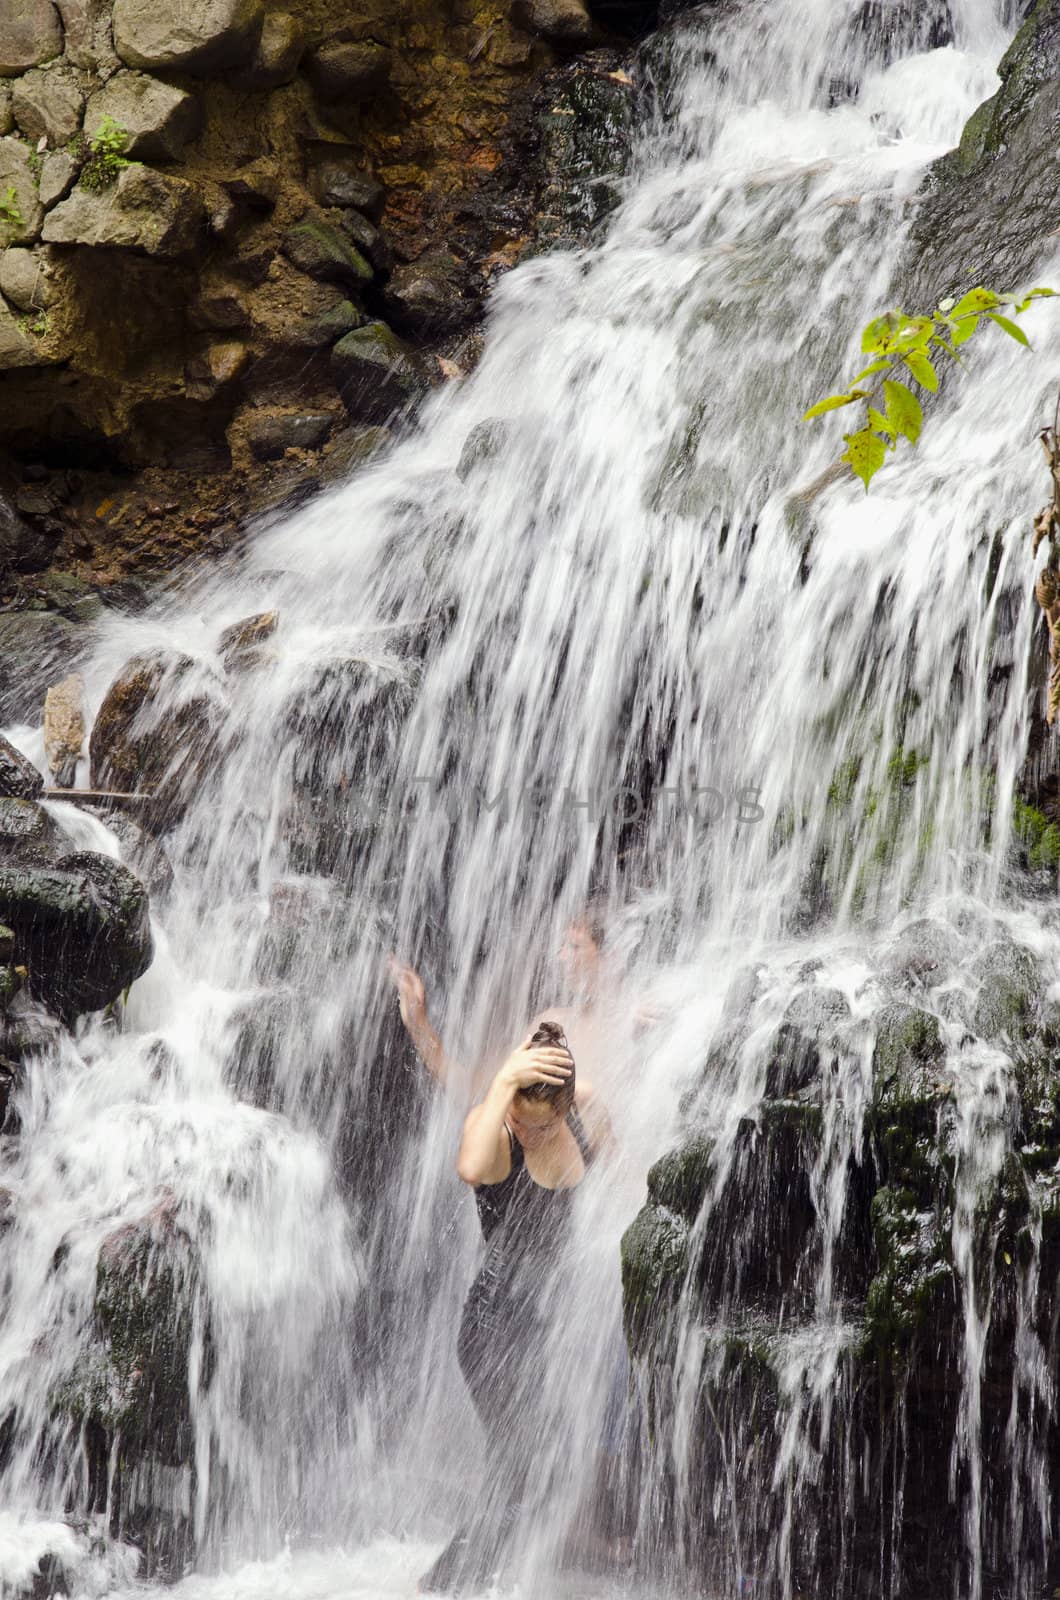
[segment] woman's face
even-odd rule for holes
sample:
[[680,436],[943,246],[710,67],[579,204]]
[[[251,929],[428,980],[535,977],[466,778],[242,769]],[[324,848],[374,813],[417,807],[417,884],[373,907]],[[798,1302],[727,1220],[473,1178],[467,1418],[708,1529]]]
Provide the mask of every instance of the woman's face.
[[565,1113],[549,1102],[529,1100],[518,1094],[512,1104],[508,1118],[512,1131],[524,1149],[532,1150],[545,1144],[554,1136],[565,1120]]

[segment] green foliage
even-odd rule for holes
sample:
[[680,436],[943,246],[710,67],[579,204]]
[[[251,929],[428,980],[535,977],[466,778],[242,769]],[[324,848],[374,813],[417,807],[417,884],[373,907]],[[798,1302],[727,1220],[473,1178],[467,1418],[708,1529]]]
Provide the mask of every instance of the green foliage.
[[129,142],[129,132],[108,115],[103,118],[98,129],[89,144],[80,176],[80,183],[88,189],[98,191],[107,187],[116,180],[122,168],[130,164],[123,154]]
[[1022,328],[1002,312],[1002,306],[1018,316],[1037,298],[1054,296],[1055,290],[1038,287],[1021,297],[1013,294],[998,294],[980,285],[958,299],[944,299],[930,316],[909,316],[898,308],[872,320],[862,332],[861,352],[872,358],[845,391],[817,401],[803,414],[806,421],[851,405],[865,405],[864,426],[843,435],[846,446],[842,458],[868,490],[871,481],[901,437],[916,445],[924,422],[921,402],[902,377],[907,375],[922,389],[934,394],[939,387],[935,361],[939,350],[960,364],[959,347],[969,340],[983,321],[990,321],[1027,348],[1030,343]]
[[24,218],[20,208],[16,189],[13,185],[9,185],[5,193],[0,196],[0,225],[20,229],[24,227]]
[[1055,868],[1060,865],[1060,828],[1054,823],[1050,823],[1043,813],[1016,796],[1013,807],[1013,831],[1026,853],[1028,865],[1033,869]]
[[47,336],[51,329],[50,315],[44,310],[38,310],[19,319],[19,325],[24,333],[31,334],[39,338]]

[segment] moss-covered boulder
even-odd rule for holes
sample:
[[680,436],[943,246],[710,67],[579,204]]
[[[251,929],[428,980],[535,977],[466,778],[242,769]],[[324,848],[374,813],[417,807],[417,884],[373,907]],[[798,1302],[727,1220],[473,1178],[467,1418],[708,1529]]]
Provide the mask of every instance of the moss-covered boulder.
[[642,1355],[653,1342],[662,1342],[667,1332],[668,1313],[676,1306],[689,1266],[689,1231],[686,1222],[662,1206],[646,1205],[623,1235],[621,1250],[624,1322],[630,1350],[636,1356]]
[[0,920],[13,931],[17,958],[28,969],[27,986],[31,994],[69,1022],[82,1013],[100,1010],[116,999],[149,966],[153,952],[146,887],[125,867],[108,857],[85,851],[61,857],[54,867],[0,867]]
[[982,1038],[1018,1044],[1032,1035],[1039,1012],[1043,982],[1038,963],[1032,951],[1007,940],[999,940],[991,944],[976,960],[971,975],[980,983],[972,1020],[974,1029]]
[[411,349],[383,322],[375,321],[346,335],[331,349],[331,364],[337,386],[349,413],[359,421],[384,424],[394,413],[414,407],[423,398],[428,386],[424,368]]

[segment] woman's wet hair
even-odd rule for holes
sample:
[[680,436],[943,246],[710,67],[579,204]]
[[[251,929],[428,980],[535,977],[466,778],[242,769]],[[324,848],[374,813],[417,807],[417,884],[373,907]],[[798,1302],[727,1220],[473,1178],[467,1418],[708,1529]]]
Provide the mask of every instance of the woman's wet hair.
[[563,1083],[535,1082],[517,1091],[525,1100],[548,1103],[565,1114],[573,1104],[575,1093],[575,1063],[562,1027],[557,1022],[543,1021],[531,1037],[530,1044],[538,1046],[556,1046],[566,1050],[570,1056],[570,1076]]

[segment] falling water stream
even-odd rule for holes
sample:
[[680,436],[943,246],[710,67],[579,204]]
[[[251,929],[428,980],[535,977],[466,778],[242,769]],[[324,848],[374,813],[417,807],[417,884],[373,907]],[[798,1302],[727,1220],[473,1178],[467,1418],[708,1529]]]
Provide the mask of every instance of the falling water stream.
[[[1033,440],[1056,377],[1046,356],[1060,313],[1041,305],[1027,318],[1035,353],[984,336],[972,369],[946,382],[918,452],[900,451],[868,495],[844,479],[795,512],[793,498],[834,459],[838,429],[797,419],[856,359],[858,329],[888,298],[921,175],[988,95],[1014,21],[990,0],[960,5],[954,44],[928,51],[914,34],[890,61],[867,61],[847,0],[765,0],[683,25],[643,53],[646,111],[620,205],[593,246],[529,260],[495,290],[481,363],[433,399],[412,433],[345,486],[259,531],[245,552],[189,579],[141,616],[108,620],[85,676],[90,710],[132,653],[173,646],[196,662],[170,692],[212,705],[218,753],[167,845],[175,882],[155,910],[156,957],[116,1024],[96,1020],[32,1064],[0,1182],[11,1194],[0,1324],[0,1416],[16,1409],[0,1510],[0,1585],[16,1586],[55,1550],[85,1596],[128,1592],[137,1567],[131,1545],[102,1537],[103,1513],[63,1520],[89,1497],[85,1441],[55,1418],[52,1401],[88,1348],[98,1255],[123,1227],[154,1221],[179,1243],[174,1292],[184,1311],[194,1464],[157,1464],[126,1490],[132,1502],[189,1530],[197,1569],[175,1591],[186,1600],[406,1595],[477,1493],[481,1450],[453,1355],[460,1304],[477,1255],[475,1212],[452,1167],[473,1067],[522,1037],[528,1017],[565,996],[553,954],[592,885],[610,892],[609,968],[582,1068],[608,1098],[621,1152],[579,1195],[576,1286],[542,1366],[540,1406],[527,1424],[545,1502],[519,1553],[518,1592],[547,1598],[683,1591],[697,1520],[712,1523],[718,1593],[794,1594],[813,1544],[813,1484],[833,1447],[861,1471],[848,1412],[852,1330],[836,1262],[852,1159],[861,1151],[875,1014],[886,998],[887,952],[917,918],[947,929],[952,956],[929,1000],[945,1026],[958,1155],[952,1251],[962,1297],[959,1428],[941,1445],[966,1534],[963,1575],[940,1571],[932,1594],[981,1598],[987,1533],[978,1386],[992,1290],[972,1241],[977,1198],[1011,1145],[1006,1056],[966,1037],[961,1013],[976,956],[993,939],[1015,937],[1055,973],[1060,941],[1056,908],[1021,899],[1007,856],[1010,799],[1025,747],[1032,577],[1025,526],[1041,495]],[[642,1203],[646,1168],[672,1144],[689,1091],[716,1147],[715,1200],[741,1161],[738,1132],[766,1095],[765,1040],[806,986],[840,991],[850,1012],[809,1181],[817,1232],[799,1307],[761,1332],[784,1404],[762,1451],[766,1522],[744,1494],[749,1446],[738,1400],[716,1411],[715,1487],[696,1481],[698,1404],[741,1292],[738,1237],[716,1327],[684,1308],[671,1400],[676,1423],[636,1481],[636,1577],[593,1577],[560,1561],[567,1526],[592,1488],[620,1315],[619,1240]],[[1052,1401],[1028,1267],[1014,1367],[1006,1535],[1019,1553],[1050,1518],[1044,1465],[1026,1418]],[[402,1044],[384,958],[391,949],[419,965],[446,1048],[468,1069],[451,1096],[432,1091]],[[217,640],[229,623],[274,608],[280,621],[252,667],[226,673]],[[56,801],[49,808],[83,847],[118,852],[105,823]],[[733,985],[758,974],[742,1032],[728,1035]],[[1033,1564],[1015,1553],[1013,1594],[1035,1594]],[[576,1448],[551,1449],[550,1416],[575,1427]],[[888,800],[896,749],[917,778]],[[33,756],[40,731],[7,730]],[[633,1029],[642,1001],[657,1021]]]

